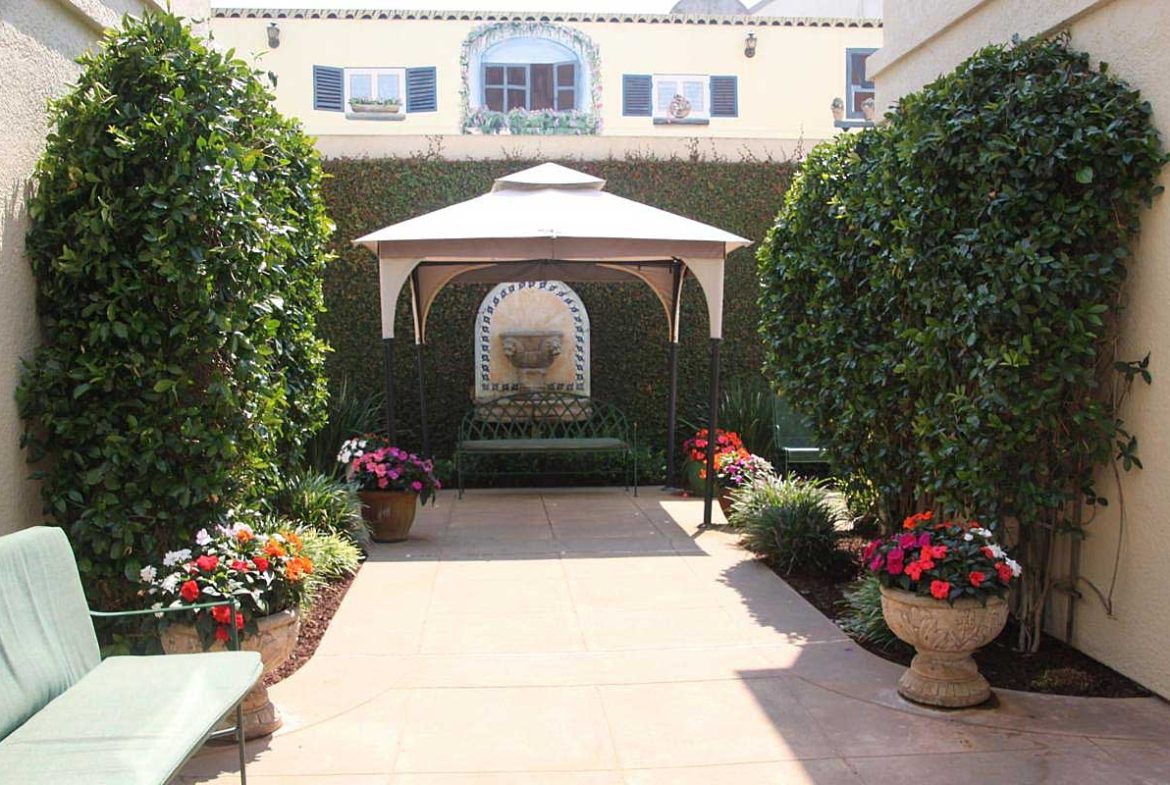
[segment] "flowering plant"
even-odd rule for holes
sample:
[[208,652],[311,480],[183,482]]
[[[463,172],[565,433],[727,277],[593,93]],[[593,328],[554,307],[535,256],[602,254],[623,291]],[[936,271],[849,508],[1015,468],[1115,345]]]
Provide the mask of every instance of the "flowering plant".
[[194,605],[235,598],[240,605],[233,620],[230,606],[194,610],[195,626],[206,650],[216,641],[227,642],[232,624],[245,635],[257,633],[256,619],[297,606],[304,592],[306,580],[313,568],[311,560],[304,555],[301,541],[295,530],[271,522],[258,520],[254,526],[234,519],[238,514],[232,512],[224,523],[198,532],[192,547],[167,552],[160,567],[152,565],[143,568],[139,575],[148,595],[157,598],[154,607]]
[[936,522],[930,511],[916,514],[904,519],[902,532],[869,543],[862,555],[869,570],[876,575],[883,585],[950,602],[963,597],[974,597],[985,601],[989,595],[1003,596],[1014,579],[1021,575],[1021,567],[994,540],[993,532],[974,521],[952,521]]
[[718,454],[715,460],[717,482],[723,487],[733,489],[740,488],[750,484],[756,480],[774,474],[774,468],[771,463],[762,457],[748,453],[745,449],[734,452],[726,452]]
[[[738,433],[716,429],[715,454],[717,458],[726,452],[748,454]],[[696,432],[695,436],[685,441],[683,447],[690,460],[705,463],[708,445],[708,428],[702,428]]]
[[441,489],[442,484],[434,474],[433,462],[389,444],[379,437],[370,435],[347,440],[339,450],[338,461],[346,466],[346,477],[361,491],[406,491],[418,493],[423,504],[434,497],[435,491]]

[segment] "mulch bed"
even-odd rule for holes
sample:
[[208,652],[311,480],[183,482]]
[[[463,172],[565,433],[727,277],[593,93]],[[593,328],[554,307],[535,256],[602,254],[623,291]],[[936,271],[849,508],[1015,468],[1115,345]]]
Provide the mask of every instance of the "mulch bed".
[[295,650],[285,663],[264,677],[264,686],[270,686],[286,678],[303,666],[313,655],[338,608],[357,575],[356,571],[355,574],[344,578],[328,582],[319,589],[317,596],[307,615],[302,619]]
[[[1125,698],[1151,696],[1145,688],[1056,638],[1045,635],[1039,651],[1033,654],[1015,651],[1016,625],[1011,620],[997,639],[974,655],[981,672],[993,687],[1068,696]],[[826,616],[835,621],[843,616],[843,592],[858,575],[823,576],[817,575],[779,575]],[[913,648],[900,642],[888,648],[858,641],[863,648],[890,661],[908,665],[914,654]],[[841,541],[841,549],[857,554],[864,545],[865,539],[848,538]]]

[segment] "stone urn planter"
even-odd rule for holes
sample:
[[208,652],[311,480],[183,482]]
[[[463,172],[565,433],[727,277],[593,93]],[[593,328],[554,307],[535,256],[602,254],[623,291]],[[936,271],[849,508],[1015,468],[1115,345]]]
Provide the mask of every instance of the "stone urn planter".
[[419,494],[409,491],[360,491],[359,496],[362,502],[363,517],[371,526],[373,539],[377,542],[386,543],[400,542],[407,539],[416,514]]
[[985,605],[975,598],[963,598],[951,603],[884,586],[881,590],[883,615],[892,633],[915,648],[916,653],[911,665],[899,679],[898,690],[903,697],[921,704],[949,708],[970,707],[984,702],[992,696],[989,684],[979,672],[971,654],[997,637],[1006,623],[1009,608],[1002,598],[989,595]]
[[[268,735],[282,726],[282,719],[276,707],[269,698],[267,688],[262,682],[263,677],[284,663],[295,649],[300,623],[299,614],[294,610],[286,610],[257,620],[258,634],[241,635],[241,649],[260,653],[263,667],[261,681],[247,693],[242,704],[245,739],[254,739]],[[204,651],[198,632],[192,624],[171,624],[162,633],[161,640],[164,651],[168,654],[198,653]],[[226,651],[225,644],[216,642],[208,651]],[[226,720],[234,726],[234,714]]]

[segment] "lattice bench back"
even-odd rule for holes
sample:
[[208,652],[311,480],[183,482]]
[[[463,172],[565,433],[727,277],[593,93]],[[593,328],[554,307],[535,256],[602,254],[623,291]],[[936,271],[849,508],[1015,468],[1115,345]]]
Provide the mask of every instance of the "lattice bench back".
[[552,439],[617,438],[629,444],[627,419],[621,411],[612,405],[596,399],[569,393],[542,392],[510,394],[476,406],[464,417],[459,430],[459,441],[523,439]]

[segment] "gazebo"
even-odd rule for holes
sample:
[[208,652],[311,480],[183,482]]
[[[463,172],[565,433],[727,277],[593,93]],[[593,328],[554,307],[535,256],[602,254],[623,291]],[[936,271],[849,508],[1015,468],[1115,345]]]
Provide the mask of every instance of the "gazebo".
[[[680,302],[684,283],[693,278],[705,296],[710,330],[709,434],[714,434],[717,426],[724,267],[727,253],[750,244],[747,239],[687,218],[605,192],[603,180],[550,162],[497,179],[489,193],[378,230],[353,241],[374,251],[378,258],[387,434],[395,439],[395,406],[393,368],[396,311],[400,293],[409,286],[417,376],[420,388],[423,451],[430,452],[422,360],[429,312],[439,292],[448,285],[556,280],[570,282],[641,282],[650,287],[663,306],[670,340],[667,455],[668,479],[674,478]],[[708,440],[704,522],[710,524],[714,489],[714,438]]]

